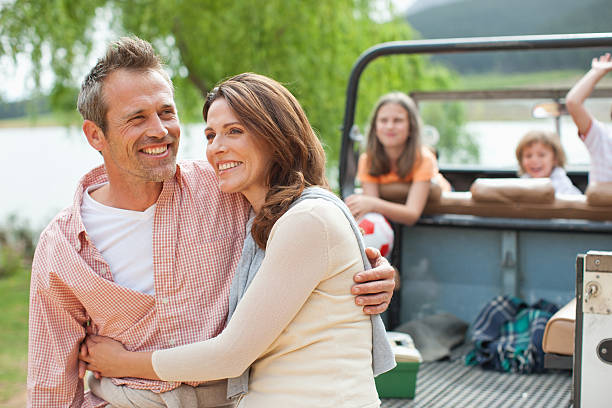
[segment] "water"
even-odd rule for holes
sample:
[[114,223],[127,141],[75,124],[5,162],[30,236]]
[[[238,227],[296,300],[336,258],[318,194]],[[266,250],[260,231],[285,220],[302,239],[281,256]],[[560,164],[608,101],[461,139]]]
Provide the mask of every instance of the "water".
[[[21,219],[27,220],[34,229],[41,229],[62,209],[72,204],[73,197],[80,178],[91,169],[103,163],[101,155],[89,145],[80,128],[50,127],[39,127],[35,128],[0,128],[0,137],[3,147],[0,151],[0,184],[2,188],[0,195],[0,224],[11,214],[15,214]],[[178,155],[179,159],[204,158],[203,124],[195,124],[183,127],[181,141]]]
[[[80,128],[48,127],[37,128],[0,128],[0,137],[3,147],[0,151],[0,183],[2,190],[0,197],[0,223],[10,214],[15,214],[21,218],[29,221],[31,226],[37,229],[44,227],[59,210],[70,205],[78,182],[82,175],[94,167],[102,164],[102,158],[94,149],[89,146]],[[554,126],[551,120],[538,121],[510,122],[472,122],[467,125],[467,131],[474,135],[481,148],[480,164],[497,168],[516,168],[514,149],[519,140],[526,131],[533,129],[553,130]],[[564,118],[562,125],[562,143],[567,153],[569,167],[586,169],[589,161],[588,154],[585,147],[576,135],[576,129],[570,118]],[[189,159],[204,158],[203,124],[184,125],[178,159]]]
[[[474,136],[480,148],[480,164],[489,167],[517,168],[517,162],[515,154],[515,149],[519,141],[526,132],[532,130],[538,130],[555,131],[553,120],[532,120],[530,121],[508,122],[496,122],[482,121],[469,123],[466,128],[469,133]],[[587,170],[590,161],[588,151],[577,135],[577,129],[570,117],[564,117],[561,123],[561,143],[565,151],[567,158],[566,168]],[[445,162],[441,161],[442,167]]]

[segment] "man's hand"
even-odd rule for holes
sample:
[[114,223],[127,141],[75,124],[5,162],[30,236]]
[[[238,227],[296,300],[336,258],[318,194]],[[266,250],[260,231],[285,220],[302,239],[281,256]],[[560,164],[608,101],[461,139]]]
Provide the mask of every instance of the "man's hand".
[[395,286],[395,270],[376,248],[366,248],[366,254],[374,269],[372,269],[357,273],[354,277],[356,284],[352,286],[351,293],[356,296],[355,301],[357,305],[362,306],[365,314],[378,314],[384,312],[387,308],[392,297]]
[[84,379],[87,369],[87,363],[82,359],[87,358],[88,354],[87,347],[85,343],[86,342],[83,342],[80,347],[78,365],[79,363],[78,370],[78,375],[79,379]]
[[[81,344],[79,349],[78,374],[79,379],[84,379],[87,371],[87,363],[85,360],[89,357],[89,353],[86,340],[87,340],[87,336]],[[87,335],[93,335],[98,331],[91,324],[89,321],[86,327],[86,331]],[[95,378],[99,379],[102,377],[100,373],[96,371],[91,372]]]

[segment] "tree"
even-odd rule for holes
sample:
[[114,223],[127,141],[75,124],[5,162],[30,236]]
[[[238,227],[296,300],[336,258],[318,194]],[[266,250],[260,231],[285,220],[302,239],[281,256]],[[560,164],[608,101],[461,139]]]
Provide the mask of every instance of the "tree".
[[[373,0],[336,0],[332,1],[298,0],[240,0],[225,2],[214,0],[102,0],[82,1],[60,0],[15,0],[13,4],[5,4],[0,11],[0,53],[14,56],[21,52],[29,53],[39,70],[43,49],[48,49],[56,79],[54,90],[57,100],[66,101],[65,93],[76,94],[76,85],[82,78],[76,78],[73,67],[85,64],[92,47],[93,28],[96,17],[110,9],[113,30],[121,35],[134,34],[151,42],[165,58],[177,90],[177,102],[183,120],[200,120],[203,97],[217,82],[233,74],[250,71],[270,76],[284,83],[302,103],[314,127],[325,144],[330,161],[337,161],[346,87],[351,67],[362,51],[379,42],[411,39],[414,33],[404,21],[397,19],[386,22],[373,21]],[[448,87],[452,80],[446,70],[438,68],[432,69],[427,59],[419,56],[403,56],[376,61],[367,68],[360,86],[357,123],[364,123],[372,105],[380,94],[397,89],[406,91]]]

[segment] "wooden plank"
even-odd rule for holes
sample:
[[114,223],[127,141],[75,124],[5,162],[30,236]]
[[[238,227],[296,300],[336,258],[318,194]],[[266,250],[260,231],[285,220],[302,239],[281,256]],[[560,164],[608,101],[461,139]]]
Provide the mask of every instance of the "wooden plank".
[[612,273],[612,252],[596,251],[588,251],[586,258],[586,271],[593,272],[603,272]]

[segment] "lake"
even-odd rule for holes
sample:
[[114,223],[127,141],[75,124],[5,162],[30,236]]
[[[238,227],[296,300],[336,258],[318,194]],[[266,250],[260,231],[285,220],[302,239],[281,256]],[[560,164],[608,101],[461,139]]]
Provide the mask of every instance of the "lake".
[[[90,146],[80,128],[74,127],[36,127],[32,128],[0,128],[0,139],[4,147],[0,151],[0,184],[3,192],[0,196],[0,224],[4,221],[9,214],[14,214],[23,219],[29,220],[31,226],[37,229],[44,227],[57,212],[71,204],[79,179],[89,170],[103,163],[101,155]],[[179,159],[190,159],[204,157],[203,124],[195,124],[183,127],[178,155]]]
[[[35,128],[0,128],[0,139],[4,147],[0,151],[0,182],[3,187],[0,202],[0,222],[4,221],[9,214],[15,214],[19,217],[29,221],[30,225],[36,229],[43,228],[58,211],[71,204],[78,181],[82,175],[92,168],[103,163],[101,156],[89,146],[80,128],[50,127],[37,127]],[[540,121],[532,120],[520,122],[472,122],[467,124],[466,130],[476,138],[481,150],[480,165],[498,168],[517,168],[514,153],[515,146],[526,131],[533,129],[552,130],[554,125],[548,120]],[[576,129],[570,118],[564,118],[562,125],[562,143],[567,154],[569,167],[586,169],[590,160],[585,147],[576,135]],[[203,123],[184,126],[178,155],[179,159],[195,159],[204,157]],[[443,157],[440,165],[444,166]]]

